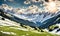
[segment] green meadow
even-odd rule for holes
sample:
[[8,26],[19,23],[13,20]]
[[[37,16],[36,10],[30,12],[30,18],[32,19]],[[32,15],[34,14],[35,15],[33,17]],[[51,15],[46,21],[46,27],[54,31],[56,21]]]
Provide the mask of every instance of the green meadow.
[[[60,36],[55,34],[50,34],[50,33],[43,31],[45,32],[39,32],[36,30],[31,30],[29,29],[28,31],[16,29],[16,28],[20,28],[22,27],[12,26],[0,26],[0,36]],[[15,28],[15,29],[14,30],[14,28]],[[34,31],[34,32],[33,33],[33,31]],[[37,31],[37,32],[36,33],[36,31]],[[4,34],[4,32],[5,32],[5,33]],[[9,33],[6,33],[7,32]]]

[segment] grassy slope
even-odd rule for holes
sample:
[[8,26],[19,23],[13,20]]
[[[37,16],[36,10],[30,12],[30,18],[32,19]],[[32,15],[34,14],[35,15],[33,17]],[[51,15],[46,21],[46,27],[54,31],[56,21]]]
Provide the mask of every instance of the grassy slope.
[[[56,35],[45,32],[36,33],[34,32],[29,31],[25,31],[14,29],[10,28],[7,26],[2,26],[4,27],[0,27],[0,31],[8,32],[12,32],[16,33],[16,35],[8,34],[4,34],[0,32],[0,36],[47,36],[47,35],[50,36],[58,36]],[[29,35],[27,35],[27,34],[28,34]]]

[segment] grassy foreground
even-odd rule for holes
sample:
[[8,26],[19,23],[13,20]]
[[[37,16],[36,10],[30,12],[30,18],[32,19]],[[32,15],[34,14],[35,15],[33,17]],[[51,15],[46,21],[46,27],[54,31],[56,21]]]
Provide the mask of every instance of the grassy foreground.
[[[15,29],[9,27],[13,27],[17,28],[19,27],[11,26],[0,26],[0,36],[59,36],[59,35],[47,33],[48,32],[43,32],[37,33],[30,31],[26,31]],[[6,33],[2,33],[5,32],[10,32],[10,34]],[[12,34],[12,32],[13,32],[13,33]]]

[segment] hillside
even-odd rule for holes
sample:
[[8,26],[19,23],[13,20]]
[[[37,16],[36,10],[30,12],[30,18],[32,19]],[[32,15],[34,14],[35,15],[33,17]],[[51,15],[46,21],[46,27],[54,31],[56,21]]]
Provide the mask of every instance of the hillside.
[[[38,30],[40,31],[33,29],[35,28],[32,28],[28,26],[22,26],[24,27],[20,26],[20,24],[15,22],[8,19],[4,18],[6,20],[2,20],[1,18],[3,17],[0,16],[0,36],[41,36],[39,35],[44,36],[60,36],[56,34],[52,34],[44,30],[45,31]],[[43,30],[43,29],[42,28],[42,30]]]

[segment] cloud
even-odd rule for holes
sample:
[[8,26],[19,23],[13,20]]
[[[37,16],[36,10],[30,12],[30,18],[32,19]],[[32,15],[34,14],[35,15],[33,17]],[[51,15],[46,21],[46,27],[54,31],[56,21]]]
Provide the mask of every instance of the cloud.
[[41,2],[41,0],[30,0],[33,2]]
[[30,4],[32,2],[28,1],[24,1],[24,4]]
[[[9,10],[16,13],[19,14],[23,14],[34,13],[32,14],[38,13],[42,13],[44,11],[45,12],[49,12],[49,11],[46,7],[45,5],[43,8],[43,9],[39,7],[36,5],[30,5],[29,7],[25,8],[14,8],[10,6],[9,6],[6,4],[2,4],[0,7],[0,8],[4,8],[6,11]],[[58,9],[60,10],[60,6]],[[13,10],[14,11],[12,11],[12,10]]]
[[15,13],[20,14],[25,13],[25,9],[21,8],[15,8],[14,11]]
[[0,7],[0,9],[3,9],[6,13],[9,9],[9,11],[14,12],[18,14],[24,13],[25,9],[21,8],[14,8],[10,6],[9,6],[6,4],[2,4]]
[[35,5],[32,5],[27,8],[15,8],[14,11],[15,13],[20,14],[32,14],[33,13],[34,14],[42,11],[40,10],[42,9],[37,8],[39,7]]
[[32,5],[27,8],[15,8],[14,11],[15,13],[20,14],[32,14],[33,12],[33,14],[41,12],[41,9],[37,7],[39,6],[34,5]]
[[7,12],[7,10],[12,11],[13,8],[12,7],[7,5],[8,4],[2,4],[0,7],[0,9],[2,9]]
[[25,3],[23,4],[27,4],[38,3],[44,1],[42,0],[27,0],[23,2]]
[[[55,0],[55,1],[44,3],[45,4],[44,8],[45,6],[45,11],[53,13],[55,13],[59,11],[60,11],[59,6],[60,8],[60,3],[59,5],[60,1],[56,0],[58,1]],[[53,6],[52,7],[52,5],[53,5]]]
[[31,13],[36,13],[38,10],[38,6],[34,5],[32,5],[28,7],[27,11],[29,11]]
[[28,7],[25,12],[32,14],[33,12],[33,14],[40,13],[42,12],[41,8],[40,8],[36,5],[32,5]]
[[41,10],[38,6],[34,5],[32,5],[27,8],[14,8],[10,6],[9,6],[6,4],[2,4],[0,8],[5,9],[6,13],[7,11],[8,10],[14,12],[18,14],[26,14],[31,13],[35,14],[36,13],[41,12]]

